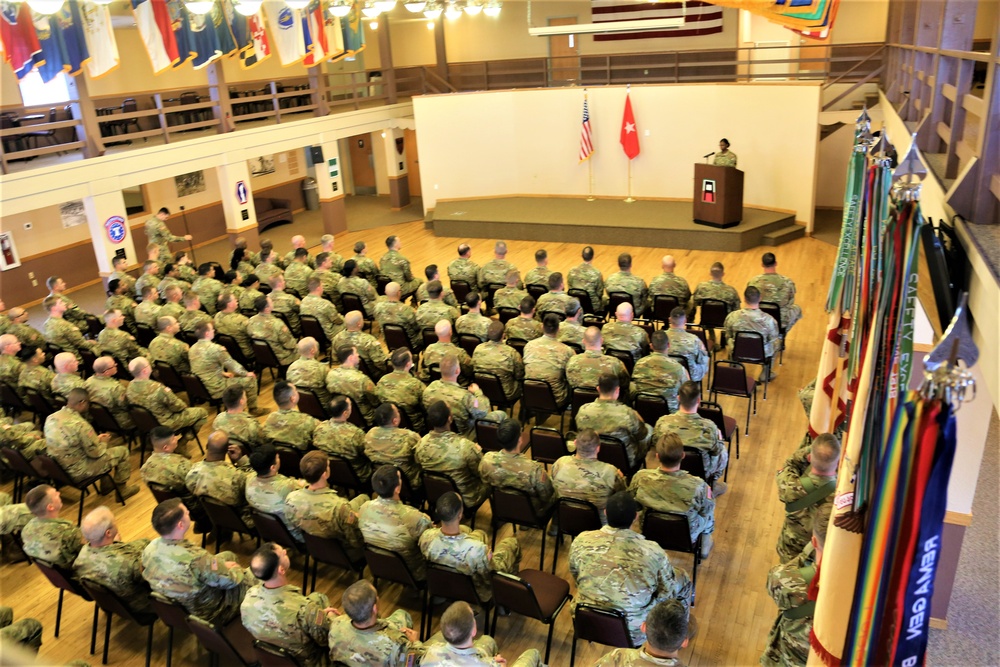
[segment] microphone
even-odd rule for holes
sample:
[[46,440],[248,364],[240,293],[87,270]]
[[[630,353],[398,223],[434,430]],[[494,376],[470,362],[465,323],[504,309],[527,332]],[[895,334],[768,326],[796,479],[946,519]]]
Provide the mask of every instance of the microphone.
[[716,154],[715,152],[711,152],[703,156],[703,158],[707,158],[712,156]]

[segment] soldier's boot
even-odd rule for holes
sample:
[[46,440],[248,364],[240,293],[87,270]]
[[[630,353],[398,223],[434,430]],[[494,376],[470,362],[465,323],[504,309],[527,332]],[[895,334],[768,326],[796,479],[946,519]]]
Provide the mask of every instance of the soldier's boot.
[[726,493],[728,489],[728,485],[723,481],[717,481],[712,485],[712,494],[714,498],[720,497]]
[[714,542],[711,534],[702,534],[701,559],[707,559],[709,556],[714,546]]
[[273,411],[271,409],[258,407],[255,407],[249,410],[250,416],[255,418],[263,416]]
[[115,491],[115,486],[110,479],[106,477],[102,477],[98,483],[98,490],[101,495],[107,495]]
[[121,496],[123,500],[131,497],[139,493],[140,489],[138,485],[126,485],[121,488]]

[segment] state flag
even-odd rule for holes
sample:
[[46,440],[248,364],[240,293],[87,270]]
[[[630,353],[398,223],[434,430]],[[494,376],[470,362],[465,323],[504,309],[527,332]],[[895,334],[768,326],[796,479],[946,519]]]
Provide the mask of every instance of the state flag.
[[638,156],[640,152],[638,133],[637,127],[633,112],[629,94],[627,92],[620,136],[620,142],[627,157],[631,160]]
[[116,40],[112,26],[110,13],[107,5],[100,5],[90,2],[86,2],[81,5],[81,12],[83,23],[84,36],[87,43],[90,59],[86,62],[88,76],[93,79],[98,78],[117,68],[120,62],[120,58]]
[[50,15],[33,14],[35,26],[45,62],[39,65],[39,72],[43,81],[48,82],[63,72],[73,75],[79,74],[89,56],[80,8],[77,0],[66,0],[58,10]]
[[18,79],[22,79],[30,73],[38,63],[42,61],[42,50],[34,26],[30,9],[25,1],[18,3],[5,1],[0,3],[0,37],[3,43],[3,49],[4,61],[10,65]]
[[177,47],[178,59],[173,65],[175,68],[194,59],[196,55],[196,49],[190,23],[190,13],[184,5],[183,0],[166,0],[166,4],[170,17],[171,27]]
[[324,61],[330,54],[328,47],[328,36],[326,31],[323,4],[315,0],[302,12],[305,22],[305,32],[310,36],[311,50],[303,61],[303,66],[310,67]]
[[154,75],[163,72],[179,60],[177,45],[172,26],[171,18],[165,0],[131,0],[133,12],[140,35],[150,58]]
[[303,29],[304,25],[300,11],[289,8],[284,3],[268,0],[263,5],[270,29],[273,42],[282,66],[290,66],[301,62],[308,54],[306,36]]

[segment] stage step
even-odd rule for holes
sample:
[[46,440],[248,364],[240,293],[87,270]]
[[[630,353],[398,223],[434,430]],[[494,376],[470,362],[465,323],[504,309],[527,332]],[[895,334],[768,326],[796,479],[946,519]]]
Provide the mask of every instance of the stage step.
[[805,227],[797,224],[795,224],[767,233],[762,237],[761,245],[770,246],[777,246],[791,241],[795,239],[803,237],[805,233]]

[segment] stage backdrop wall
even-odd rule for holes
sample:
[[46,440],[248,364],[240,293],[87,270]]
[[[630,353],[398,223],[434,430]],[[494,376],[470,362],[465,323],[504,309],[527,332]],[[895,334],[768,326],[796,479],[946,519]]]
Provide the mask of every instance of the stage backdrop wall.
[[[717,84],[632,86],[631,101],[640,136],[640,154],[632,164],[632,193],[636,198],[691,199],[693,187],[693,164],[717,147],[720,137],[727,137],[745,175],[744,204],[795,211],[796,219],[812,230],[816,182],[820,85],[790,82],[785,84]],[[584,92],[581,88],[566,88],[414,97],[424,210],[433,209],[437,200],[523,195],[587,196],[589,166],[578,162]],[[588,93],[595,148],[592,158],[595,196],[625,198],[628,188],[628,162],[619,142],[626,91],[624,87],[592,88]]]

